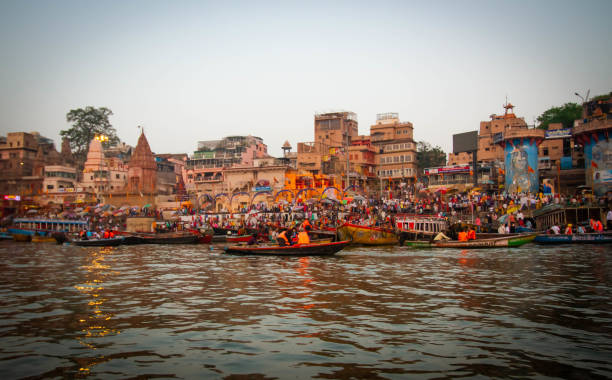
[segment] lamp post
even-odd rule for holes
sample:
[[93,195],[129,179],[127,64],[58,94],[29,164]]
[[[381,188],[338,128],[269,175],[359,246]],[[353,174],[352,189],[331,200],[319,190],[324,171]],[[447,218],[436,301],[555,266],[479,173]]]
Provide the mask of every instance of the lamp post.
[[581,99],[583,103],[586,103],[588,100],[590,92],[590,88],[587,92],[585,97],[583,97],[577,92],[575,92],[575,95]]

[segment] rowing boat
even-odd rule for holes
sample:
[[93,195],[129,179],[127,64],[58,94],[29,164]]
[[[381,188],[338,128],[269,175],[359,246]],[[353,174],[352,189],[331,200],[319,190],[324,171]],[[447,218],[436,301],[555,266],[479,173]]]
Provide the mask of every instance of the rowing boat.
[[95,247],[104,246],[118,246],[123,242],[124,238],[122,237],[114,237],[116,238],[102,239],[77,240],[72,241],[72,243],[78,246],[88,247],[89,246],[97,246]]
[[488,248],[511,247],[519,247],[534,240],[537,234],[519,234],[515,235],[464,241],[456,241],[452,240],[440,241],[405,241],[403,245],[413,248]]
[[550,234],[543,234],[537,235],[534,241],[539,244],[550,244],[554,245],[559,244],[593,244],[612,243],[612,233],[586,233],[584,234],[560,235]]
[[350,240],[353,244],[372,245],[387,245],[398,244],[398,237],[393,229],[387,228],[374,227],[345,223],[337,229],[339,240]]
[[333,255],[341,250],[348,245],[351,241],[339,241],[341,242],[319,243],[301,244],[289,246],[269,245],[262,246],[248,245],[238,245],[226,247],[225,252],[229,254],[256,255],[290,256],[328,256]]

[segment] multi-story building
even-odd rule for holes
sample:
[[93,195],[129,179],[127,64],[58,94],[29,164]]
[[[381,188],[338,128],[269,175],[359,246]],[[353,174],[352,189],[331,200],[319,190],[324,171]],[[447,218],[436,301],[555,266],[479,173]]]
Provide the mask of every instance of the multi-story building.
[[261,137],[250,136],[230,136],[221,140],[205,141],[198,142],[198,150],[194,152],[193,156],[185,161],[185,166],[183,172],[183,180],[187,189],[191,191],[210,193],[214,193],[223,187],[224,177],[224,169],[238,167],[252,167],[255,159],[267,157],[267,148]]
[[46,165],[44,168],[43,188],[45,193],[62,192],[67,190],[65,189],[71,189],[70,192],[75,190],[77,182],[77,172],[76,168],[62,165]]
[[414,183],[417,173],[416,150],[416,145],[413,138],[413,124],[405,121],[400,121],[398,113],[385,113],[378,114],[376,123],[370,127],[371,142],[377,151],[378,168],[377,173],[384,186],[396,187],[402,183]]
[[29,133],[23,132],[14,132],[6,134],[8,135],[0,139],[0,193],[7,194],[39,194],[43,192],[43,171],[45,165],[58,165],[63,163],[62,155],[56,150],[52,140],[42,136],[36,132]]
[[376,150],[372,144],[370,136],[360,135],[352,139],[351,144],[348,148],[350,169],[349,172],[349,183],[360,187],[363,189],[371,189],[376,186],[377,179],[376,172]]

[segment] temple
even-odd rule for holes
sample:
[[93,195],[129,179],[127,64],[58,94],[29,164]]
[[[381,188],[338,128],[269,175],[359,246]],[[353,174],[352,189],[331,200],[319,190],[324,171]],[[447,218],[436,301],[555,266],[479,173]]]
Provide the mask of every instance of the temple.
[[154,194],[156,190],[157,174],[157,164],[143,130],[136,145],[129,163],[128,175],[127,192],[132,193],[139,193]]

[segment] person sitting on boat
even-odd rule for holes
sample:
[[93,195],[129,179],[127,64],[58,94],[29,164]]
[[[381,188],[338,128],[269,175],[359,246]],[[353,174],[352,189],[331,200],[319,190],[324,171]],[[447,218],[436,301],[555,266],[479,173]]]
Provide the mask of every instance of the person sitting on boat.
[[291,245],[290,240],[288,236],[289,230],[284,230],[278,234],[277,239],[279,246],[287,246]]
[[572,229],[572,224],[568,224],[564,232],[564,234],[568,235],[572,235],[573,234]]
[[470,240],[475,240],[476,238],[476,233],[474,229],[470,227],[467,233],[467,239]]
[[554,225],[549,229],[551,230],[553,234],[557,235],[560,234],[560,227],[556,225]]
[[439,232],[434,238],[433,240],[435,241],[446,240],[450,240],[450,237],[446,236],[443,232]]
[[603,225],[601,221],[600,220],[596,220],[594,224],[594,231],[599,233],[603,232]]
[[586,232],[583,226],[579,225],[577,227],[577,233],[580,234],[584,234]]
[[104,230],[103,234],[103,238],[105,239],[109,239],[110,237],[110,232],[108,230]]
[[461,241],[468,241],[468,234],[463,228],[458,234],[458,240]]
[[305,219],[302,224],[302,227],[305,228],[312,228],[312,226],[308,219]]
[[292,227],[290,230],[289,234],[290,238],[290,245],[293,245],[297,243],[298,241],[298,235],[295,227]]
[[307,231],[305,229],[301,231],[300,231],[298,235],[297,245],[298,244],[310,244],[310,239]]

